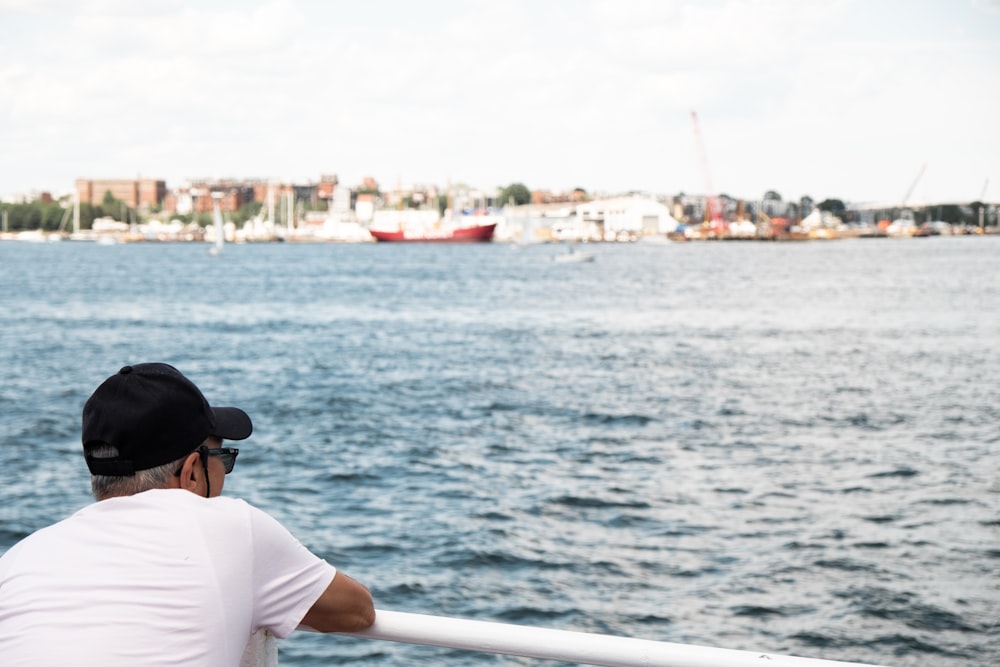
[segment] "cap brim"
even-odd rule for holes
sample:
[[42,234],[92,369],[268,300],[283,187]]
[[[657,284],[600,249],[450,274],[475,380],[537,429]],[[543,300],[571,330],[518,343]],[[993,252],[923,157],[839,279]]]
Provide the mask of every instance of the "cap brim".
[[216,423],[215,431],[211,435],[227,440],[242,440],[248,438],[252,432],[252,423],[248,415],[239,408],[231,407],[212,407]]

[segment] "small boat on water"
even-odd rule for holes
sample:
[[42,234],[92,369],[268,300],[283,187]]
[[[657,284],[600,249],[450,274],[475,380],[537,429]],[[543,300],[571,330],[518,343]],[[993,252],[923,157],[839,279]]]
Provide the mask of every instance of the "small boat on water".
[[584,252],[578,251],[575,247],[571,246],[566,253],[560,254],[553,256],[553,261],[560,263],[579,263],[592,262],[595,258],[595,254],[590,252]]
[[415,228],[401,227],[395,230],[371,229],[369,231],[376,241],[383,242],[468,243],[491,242],[497,223],[491,221],[490,223],[467,226],[451,226]]

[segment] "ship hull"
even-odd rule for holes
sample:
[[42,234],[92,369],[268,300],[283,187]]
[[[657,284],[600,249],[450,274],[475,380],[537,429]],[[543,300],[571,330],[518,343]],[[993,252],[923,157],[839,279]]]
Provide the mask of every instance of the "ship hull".
[[379,230],[369,230],[376,241],[383,242],[439,243],[466,243],[487,242],[491,241],[496,227],[496,223],[467,227],[460,227],[451,229],[408,231],[404,229],[391,231]]

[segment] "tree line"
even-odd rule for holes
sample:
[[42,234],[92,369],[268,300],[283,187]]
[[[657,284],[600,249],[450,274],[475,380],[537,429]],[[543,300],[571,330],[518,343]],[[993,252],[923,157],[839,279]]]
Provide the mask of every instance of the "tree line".
[[[37,201],[25,203],[0,203],[0,219],[3,225],[3,230],[12,232],[38,230],[49,232],[69,231],[73,224],[73,205],[68,196],[59,201]],[[139,219],[137,209],[127,206],[123,201],[116,199],[109,190],[104,196],[100,204],[81,203],[79,207],[80,229],[91,229],[94,219],[109,217],[126,221]]]
[[[71,231],[73,224],[73,204],[68,196],[58,201],[36,201],[24,203],[0,203],[0,231],[15,232],[41,230],[45,232],[56,232]],[[79,203],[79,225],[81,230],[91,230],[95,220],[108,217],[125,222],[141,222],[151,214],[160,213],[160,207],[153,207],[147,211],[142,211],[116,198],[108,190],[99,204]],[[262,207],[261,202],[249,202],[227,216],[239,226],[259,213]],[[204,211],[187,214],[173,214],[169,217],[187,224],[194,222],[203,227],[212,225],[212,214]]]

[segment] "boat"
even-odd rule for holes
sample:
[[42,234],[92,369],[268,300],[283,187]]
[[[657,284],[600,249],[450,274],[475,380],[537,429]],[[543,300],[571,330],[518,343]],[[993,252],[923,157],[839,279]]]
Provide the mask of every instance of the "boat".
[[61,240],[61,236],[57,233],[48,233],[41,229],[36,229],[17,232],[13,237],[14,240],[25,242],[45,243],[48,242],[57,242]]
[[581,263],[592,262],[595,258],[595,254],[590,252],[581,252],[571,245],[566,253],[554,255],[552,260],[558,263]]
[[214,245],[209,249],[209,253],[213,256],[218,256],[222,254],[225,239],[224,236],[224,226],[219,203],[223,194],[212,192],[213,203],[214,239]]
[[894,220],[885,228],[886,236],[899,238],[904,237],[912,237],[916,235],[919,229],[916,223],[914,211],[909,210],[903,210],[898,218]]
[[379,242],[406,242],[461,243],[491,242],[497,223],[489,223],[466,226],[452,226],[419,228],[401,227],[394,230],[378,229],[369,229],[370,234]]

